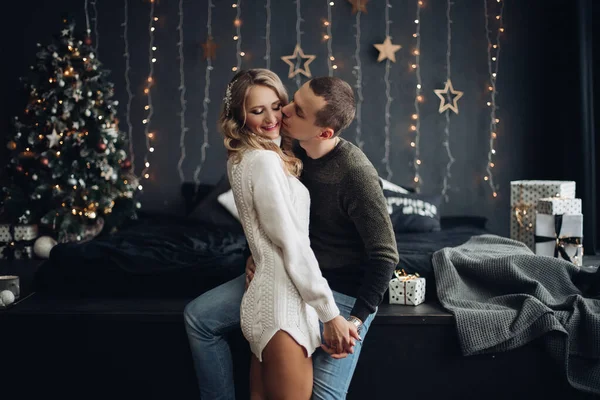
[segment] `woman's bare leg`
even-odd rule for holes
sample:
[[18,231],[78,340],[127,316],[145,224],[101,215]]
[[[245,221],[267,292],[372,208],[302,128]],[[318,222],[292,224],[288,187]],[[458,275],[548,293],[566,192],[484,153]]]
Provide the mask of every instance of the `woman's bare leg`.
[[306,356],[305,349],[296,342],[289,334],[284,331],[278,331],[269,342],[263,351],[261,370],[266,398],[270,400],[309,400],[312,394],[313,378],[313,372],[312,359]]
[[252,355],[251,363],[250,368],[250,400],[266,400],[263,384],[262,372],[261,368],[261,363],[255,355]]

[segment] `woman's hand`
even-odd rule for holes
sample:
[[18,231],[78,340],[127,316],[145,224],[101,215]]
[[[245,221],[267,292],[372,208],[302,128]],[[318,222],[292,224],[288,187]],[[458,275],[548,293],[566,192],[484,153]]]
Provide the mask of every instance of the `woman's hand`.
[[245,290],[247,290],[252,279],[253,279],[256,268],[255,264],[254,263],[252,255],[250,256],[249,256],[246,263],[246,267],[245,271],[246,275],[245,284]]
[[339,359],[345,358],[354,352],[355,340],[361,340],[355,325],[345,319],[340,315],[324,324],[323,338],[326,343],[321,345],[322,349],[334,358]]

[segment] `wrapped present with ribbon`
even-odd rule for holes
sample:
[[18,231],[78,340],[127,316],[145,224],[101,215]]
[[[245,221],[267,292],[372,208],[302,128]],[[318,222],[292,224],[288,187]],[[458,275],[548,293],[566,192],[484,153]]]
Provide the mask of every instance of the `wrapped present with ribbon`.
[[38,235],[38,229],[37,225],[22,225],[0,224],[0,259],[8,260],[23,259],[29,259],[33,258],[33,245]]
[[561,258],[574,264],[580,266],[582,265],[583,251],[583,216],[581,213],[577,214],[562,214],[554,215],[537,213],[536,220],[535,251],[537,255]]
[[425,282],[425,278],[421,277],[417,274],[407,274],[403,269],[394,271],[395,278],[392,279],[389,283],[389,300],[390,304],[414,305],[415,306],[424,302],[425,298],[425,293],[426,287]]
[[566,199],[575,199],[576,187],[575,181],[530,180],[519,180],[517,181],[511,181],[511,209],[510,232],[510,238],[517,240],[525,244],[533,251],[535,251],[535,239],[536,213],[539,200],[546,198],[554,197]]

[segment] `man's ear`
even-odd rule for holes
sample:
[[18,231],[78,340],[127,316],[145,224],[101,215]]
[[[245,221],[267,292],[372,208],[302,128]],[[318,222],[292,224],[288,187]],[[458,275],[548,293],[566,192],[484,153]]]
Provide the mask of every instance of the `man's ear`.
[[324,128],[320,133],[318,137],[323,140],[327,140],[333,138],[334,134],[334,133],[333,129],[329,128]]

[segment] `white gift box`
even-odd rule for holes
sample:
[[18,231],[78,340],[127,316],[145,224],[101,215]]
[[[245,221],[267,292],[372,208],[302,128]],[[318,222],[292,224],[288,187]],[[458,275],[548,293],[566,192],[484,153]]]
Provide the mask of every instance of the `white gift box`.
[[[32,259],[33,257],[33,250],[32,246],[25,246],[21,248],[16,248],[14,251],[14,259]],[[0,246],[0,260],[7,258],[4,255],[4,251],[7,246]]]
[[[15,259],[31,259],[33,256],[32,246],[34,241],[38,235],[38,229],[37,225],[13,225],[11,231],[11,225],[7,224],[0,224],[0,259],[6,259],[5,251],[13,242],[17,244],[12,250]],[[24,241],[29,243],[18,243]]]
[[7,243],[13,240],[15,241],[32,240],[36,239],[38,235],[38,229],[37,225],[15,225],[13,231],[14,229],[14,238],[11,232],[11,225],[7,224],[0,224],[0,243]]
[[[562,248],[570,261],[579,266],[582,266],[583,248],[582,244],[583,230],[583,217],[582,213],[576,214],[552,215],[547,214],[537,213],[536,218],[535,251],[536,255],[554,257],[555,255],[559,258],[565,258],[561,251]],[[556,219],[561,220],[560,227],[560,231],[556,233]]]
[[424,302],[425,298],[425,278],[417,277],[413,275],[403,276],[395,275],[398,276],[389,282],[389,300],[390,304],[414,305],[415,306]]
[[581,199],[575,198],[570,198],[550,197],[548,198],[543,198],[538,201],[536,209],[539,214],[557,215],[566,214],[582,214],[582,203]]
[[511,210],[510,233],[511,238],[522,242],[528,246],[532,251],[535,251],[534,237],[536,218],[536,211],[539,200],[551,197],[558,197],[568,199],[575,199],[576,187],[575,181],[530,180],[520,180],[518,181],[511,181]]

